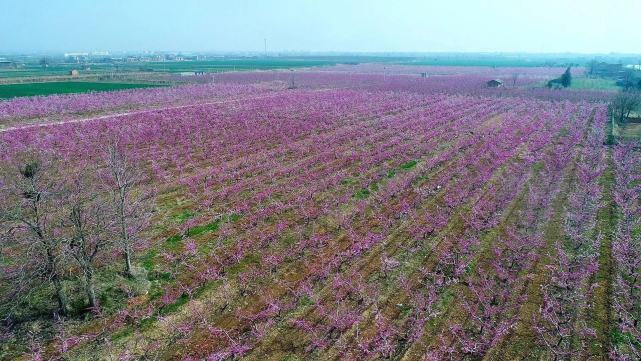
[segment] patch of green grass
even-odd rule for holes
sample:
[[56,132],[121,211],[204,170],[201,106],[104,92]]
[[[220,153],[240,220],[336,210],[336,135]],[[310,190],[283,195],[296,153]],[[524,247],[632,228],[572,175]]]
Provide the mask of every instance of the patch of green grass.
[[189,210],[186,210],[178,214],[172,216],[172,219],[176,222],[181,224],[188,220],[188,219],[193,218],[196,214],[196,213]]
[[343,179],[341,182],[342,185],[350,186],[354,186],[358,184],[358,180],[356,178],[352,177],[350,177]]
[[203,255],[207,255],[211,253],[211,252],[214,248],[214,246],[213,242],[208,242],[198,246],[198,253]]
[[150,317],[142,319],[138,325],[138,330],[140,331],[149,330],[155,323],[158,320],[157,317],[153,316]]
[[412,308],[410,305],[406,304],[398,304],[397,306],[400,311],[399,319],[403,319],[411,314]]
[[307,295],[303,295],[299,300],[299,305],[303,307],[306,306],[310,306],[314,304],[314,303]]
[[641,225],[638,225],[631,230],[631,236],[634,238],[632,239],[637,239],[641,238]]
[[612,244],[617,222],[617,212],[616,205],[613,195],[614,189],[616,182],[614,163],[612,159],[612,150],[608,148],[608,167],[602,175],[600,179],[603,195],[602,203],[597,212],[597,222],[596,226],[599,233],[603,235],[599,248],[599,268],[596,275],[596,281],[598,285],[594,292],[594,304],[591,317],[592,317],[596,331],[597,337],[593,347],[595,352],[602,352],[602,358],[607,358],[606,352],[609,348],[610,343],[614,342],[612,338],[614,329],[616,328],[615,323],[612,319],[612,310],[611,306],[613,291],[613,281],[612,281],[615,264],[613,256]]
[[290,231],[285,231],[285,233],[281,236],[280,241],[281,244],[286,247],[290,247],[296,243],[296,236]]
[[545,166],[545,163],[543,161],[539,161],[532,165],[533,172],[539,172],[543,170]]
[[155,258],[158,254],[158,251],[155,249],[151,249],[144,255],[141,261],[142,265],[143,268],[149,272],[151,272],[153,269],[155,265]]
[[641,344],[631,333],[627,332],[622,332],[619,328],[614,328],[611,335],[611,339],[613,344],[618,345],[623,345],[623,346],[631,344],[640,349]]
[[161,315],[166,315],[178,311],[180,307],[187,303],[189,299],[189,295],[183,294],[175,300],[173,303],[162,307],[159,311],[160,316]]
[[132,326],[128,326],[114,333],[111,337],[111,341],[116,341],[127,337],[132,335],[134,330]]
[[[221,224],[225,222],[237,222],[242,218],[242,214],[235,214],[226,215],[212,222],[202,225],[196,226],[187,230],[187,231],[184,235],[178,234],[169,237],[165,240],[166,248],[173,251],[178,251],[184,239],[216,231],[220,228]],[[198,249],[202,253],[207,253],[210,249],[212,245],[204,244]]]
[[56,306],[52,299],[53,289],[49,283],[36,285],[29,289],[28,297],[24,297],[17,299],[15,303],[11,303],[11,302],[0,305],[0,315],[6,315],[11,314],[12,318],[19,320],[31,318],[34,315],[45,315],[54,310]]
[[617,125],[617,132],[620,137],[624,139],[641,139],[641,123],[628,123],[623,125]]
[[620,88],[616,85],[616,81],[612,79],[599,78],[575,77],[573,77],[570,88],[577,89],[583,89],[606,90],[616,90]]
[[206,292],[213,289],[218,286],[222,285],[223,281],[221,280],[218,280],[214,281],[209,281],[205,283],[205,284],[198,288],[196,290],[193,294],[194,299],[195,298],[199,298],[203,296]]
[[233,213],[230,215],[229,216],[229,221],[233,222],[234,223],[239,221],[242,217],[242,215],[241,214]]
[[164,241],[166,242],[168,247],[173,249],[175,248],[178,248],[183,239],[182,235],[178,234],[174,234],[174,235],[168,238]]
[[152,272],[149,277],[150,282],[151,281],[161,281],[166,282],[171,280],[172,278],[171,273],[167,272]]
[[191,237],[215,231],[220,227],[221,222],[220,220],[216,220],[216,221],[203,225],[194,227],[188,230],[186,235],[187,237]]
[[109,314],[114,313],[123,307],[126,303],[127,299],[127,295],[120,289],[114,286],[110,286],[105,289],[99,294],[99,301],[102,312]]
[[410,170],[414,168],[415,168],[418,163],[418,161],[416,160],[412,160],[401,164],[400,168],[403,170]]
[[258,255],[254,254],[247,254],[244,258],[234,265],[229,268],[227,273],[230,275],[236,275],[241,272],[247,267],[250,265],[256,265],[260,264],[260,258]]
[[370,190],[366,188],[363,188],[359,190],[354,194],[355,199],[360,199],[360,200],[368,198],[370,194]]
[[379,184],[376,182],[374,183],[370,186],[371,191],[373,192],[377,192],[379,189]]
[[164,291],[162,285],[161,287],[161,283],[157,281],[153,281],[152,283],[151,281],[151,285],[149,293],[149,299],[151,300],[155,300],[159,298],[163,295]]
[[388,178],[393,178],[396,174],[396,170],[390,170],[389,172],[388,170],[387,177]]
[[5,98],[32,96],[43,96],[55,94],[82,93],[91,92],[99,92],[151,87],[155,87],[158,85],[145,84],[119,83],[79,82],[56,82],[34,83],[10,84],[0,85],[0,99]]

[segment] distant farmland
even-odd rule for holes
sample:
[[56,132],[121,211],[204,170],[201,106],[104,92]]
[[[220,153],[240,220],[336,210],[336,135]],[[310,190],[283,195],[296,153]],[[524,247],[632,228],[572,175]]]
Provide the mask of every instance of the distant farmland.
[[91,82],[45,82],[41,83],[9,84],[4,85],[0,85],[0,99],[28,96],[35,96],[56,94],[79,93],[102,91],[108,91],[141,88],[153,87],[157,85],[146,84]]
[[[216,72],[250,70],[269,70],[308,67],[325,66],[348,63],[367,62],[387,62],[401,61],[401,58],[334,56],[325,57],[247,57],[237,58],[225,57],[214,59],[191,61],[172,61],[150,62],[144,61],[123,63],[119,62],[110,63],[106,62],[83,64],[90,67],[90,70],[81,70],[81,74],[91,74],[95,75],[113,72],[133,72],[146,71],[176,73],[174,72],[194,71]],[[57,63],[44,68],[35,61],[16,69],[0,69],[0,78],[52,76],[64,76],[74,69],[78,69],[80,65],[73,63]]]

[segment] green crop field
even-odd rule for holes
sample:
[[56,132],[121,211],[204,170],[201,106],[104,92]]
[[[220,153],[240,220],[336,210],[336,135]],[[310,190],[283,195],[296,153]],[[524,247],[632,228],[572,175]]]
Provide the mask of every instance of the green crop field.
[[227,59],[199,61],[165,62],[150,62],[137,65],[142,70],[168,72],[197,71],[219,71],[242,70],[265,70],[289,68],[300,67],[307,67],[329,65],[334,65],[338,61],[324,58],[315,58],[307,59],[303,58],[275,59],[255,58],[257,59]]
[[641,123],[630,122],[622,125],[617,124],[614,130],[614,134],[622,139],[627,140],[635,140],[641,139]]
[[542,59],[516,58],[496,56],[492,57],[478,57],[456,56],[434,56],[401,60],[394,63],[404,65],[429,66],[474,66],[497,67],[535,67],[558,66],[564,66],[568,64],[572,64],[576,60],[572,59]]
[[[98,75],[113,72],[166,72],[171,73],[191,71],[220,72],[224,71],[267,70],[308,67],[335,65],[341,63],[378,62],[389,62],[400,61],[401,58],[366,56],[304,56],[299,57],[243,57],[239,58],[223,57],[216,59],[193,61],[134,62],[118,63],[89,63],[81,65],[73,63],[53,63],[45,68],[34,62],[29,62],[18,68],[0,68],[0,78],[52,76],[63,76],[68,75],[70,70],[79,69],[82,75]],[[90,69],[83,70],[85,66]]]
[[612,79],[600,78],[576,77],[572,79],[571,87],[577,89],[587,89],[610,90],[617,90],[620,88],[616,85],[616,81]]
[[129,89],[138,88],[153,87],[157,85],[143,84],[121,83],[80,82],[47,82],[45,83],[33,83],[0,85],[0,99],[16,97],[44,95],[74,93],[80,93],[96,91],[108,91]]

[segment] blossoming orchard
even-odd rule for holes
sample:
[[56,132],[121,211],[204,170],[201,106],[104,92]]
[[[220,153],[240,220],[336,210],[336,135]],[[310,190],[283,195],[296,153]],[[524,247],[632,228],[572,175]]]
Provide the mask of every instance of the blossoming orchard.
[[[529,68],[425,67],[419,71],[403,66],[338,66],[318,70],[235,72],[212,75],[205,83],[111,92],[17,98],[0,101],[0,219],[2,233],[0,255],[0,346],[7,359],[122,360],[146,359],[211,360],[641,360],[641,148],[637,139],[613,139],[613,123],[608,105],[614,93],[605,90],[551,89],[535,86],[566,68]],[[488,80],[520,73],[501,88],[489,88]],[[580,76],[586,69],[574,67],[573,74]],[[439,73],[423,79],[417,73]]]

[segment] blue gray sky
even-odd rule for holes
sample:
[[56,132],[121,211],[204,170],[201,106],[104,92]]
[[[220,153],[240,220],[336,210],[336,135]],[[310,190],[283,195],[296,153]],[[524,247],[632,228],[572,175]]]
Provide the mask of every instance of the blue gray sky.
[[641,53],[641,0],[318,0],[22,0],[0,0],[0,51],[77,51],[120,50],[129,51],[152,50],[187,51],[263,51],[263,39],[267,38],[269,51],[437,52],[516,52]]

